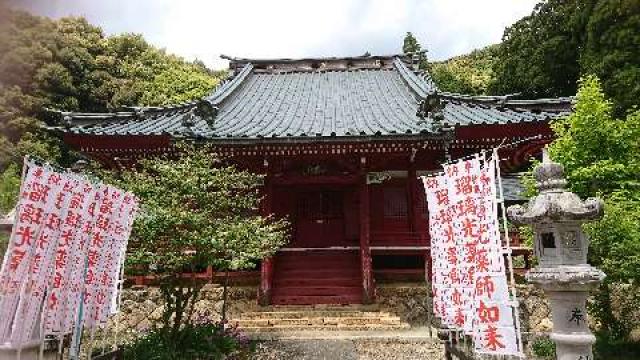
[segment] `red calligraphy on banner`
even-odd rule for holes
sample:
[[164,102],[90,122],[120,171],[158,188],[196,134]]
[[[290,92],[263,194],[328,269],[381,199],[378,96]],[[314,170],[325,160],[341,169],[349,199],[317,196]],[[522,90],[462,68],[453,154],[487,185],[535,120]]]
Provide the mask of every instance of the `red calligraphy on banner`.
[[519,355],[518,338],[513,320],[514,310],[507,285],[503,253],[498,224],[495,158],[487,162],[476,158],[445,165],[443,175],[423,179],[429,213],[429,229],[431,237],[431,254],[433,270],[432,286],[434,313],[448,326],[460,328],[468,334],[473,334],[476,350],[483,353]]

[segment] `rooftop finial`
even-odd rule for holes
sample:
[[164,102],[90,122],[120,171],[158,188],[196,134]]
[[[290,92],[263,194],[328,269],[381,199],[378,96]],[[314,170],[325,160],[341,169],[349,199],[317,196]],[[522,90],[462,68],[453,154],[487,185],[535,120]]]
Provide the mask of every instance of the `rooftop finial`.
[[549,155],[548,148],[546,145],[542,150],[542,163],[545,164],[550,163],[552,162],[550,157]]

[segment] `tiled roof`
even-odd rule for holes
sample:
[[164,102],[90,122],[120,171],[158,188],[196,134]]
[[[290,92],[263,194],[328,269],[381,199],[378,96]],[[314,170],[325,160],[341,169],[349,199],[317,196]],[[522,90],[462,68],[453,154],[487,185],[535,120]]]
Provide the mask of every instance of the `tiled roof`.
[[523,201],[527,199],[523,195],[524,191],[524,187],[521,182],[519,178],[523,175],[519,173],[515,173],[511,174],[502,174],[502,180],[503,196],[505,201]]
[[425,136],[438,134],[441,128],[479,124],[496,124],[545,121],[570,107],[570,98],[529,102],[496,97],[472,97],[445,93],[437,95],[443,101],[442,120],[436,121],[429,112],[417,113],[426,98],[438,90],[428,77],[410,69],[400,57],[385,57],[331,58],[319,59],[317,64],[313,59],[270,61],[256,60],[255,65],[248,59],[236,59],[236,74],[216,89],[212,95],[199,101],[173,107],[153,108],[135,108],[122,112],[97,114],[75,113],[57,113],[57,120],[50,124],[61,131],[78,134],[115,135],[140,135],[167,134],[177,137],[191,137],[220,140],[274,138],[346,138],[358,136]]

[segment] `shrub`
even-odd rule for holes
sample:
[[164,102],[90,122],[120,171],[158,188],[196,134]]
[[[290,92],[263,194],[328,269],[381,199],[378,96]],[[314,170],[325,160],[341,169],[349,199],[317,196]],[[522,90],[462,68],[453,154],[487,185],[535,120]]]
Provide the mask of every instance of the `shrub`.
[[249,359],[254,350],[254,346],[243,332],[235,326],[231,326],[225,322],[213,322],[208,314],[201,316],[192,324],[185,324],[176,334],[172,334],[169,328],[153,329],[133,343],[125,346],[125,359],[164,360],[190,359],[197,360],[215,360],[219,359],[238,360]]
[[556,349],[553,341],[546,337],[542,337],[535,340],[532,344],[532,351],[535,356],[545,359],[551,359],[555,358]]

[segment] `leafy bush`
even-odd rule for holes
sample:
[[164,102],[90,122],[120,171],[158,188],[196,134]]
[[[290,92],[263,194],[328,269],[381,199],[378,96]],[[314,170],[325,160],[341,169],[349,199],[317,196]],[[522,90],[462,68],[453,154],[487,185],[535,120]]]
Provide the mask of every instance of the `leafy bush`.
[[192,324],[188,324],[182,327],[177,334],[172,334],[170,328],[153,329],[143,337],[133,343],[125,346],[125,359],[164,360],[191,359],[196,360],[214,360],[218,359],[239,360],[249,359],[254,347],[245,334],[235,326],[222,322],[213,322],[209,315],[204,315]]
[[542,337],[535,340],[532,344],[532,351],[535,356],[545,359],[554,359],[556,351],[555,343],[547,337]]

